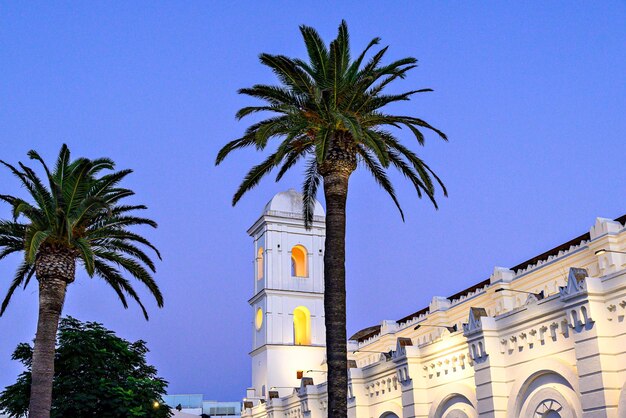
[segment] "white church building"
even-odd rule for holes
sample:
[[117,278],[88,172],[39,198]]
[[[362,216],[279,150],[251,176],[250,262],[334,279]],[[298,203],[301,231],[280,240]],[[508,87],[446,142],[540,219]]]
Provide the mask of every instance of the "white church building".
[[[387,320],[354,334],[347,343],[349,355],[349,416],[356,418],[391,418],[395,417],[462,418],[488,417],[501,418],[626,418],[626,215],[614,220],[597,218],[588,232],[513,267],[495,267],[489,278],[451,296],[434,296],[429,305],[397,320]],[[292,190],[276,195],[266,206],[261,216],[248,231],[254,242],[254,287],[250,302],[253,317],[252,382],[243,403],[242,417],[327,418],[324,309],[323,304],[324,209],[317,203],[313,226],[309,231],[303,227],[301,195]]]

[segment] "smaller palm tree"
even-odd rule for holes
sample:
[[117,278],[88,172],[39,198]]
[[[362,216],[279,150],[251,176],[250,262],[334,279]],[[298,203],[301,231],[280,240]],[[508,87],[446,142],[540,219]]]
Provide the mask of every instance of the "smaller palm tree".
[[[68,285],[75,280],[76,261],[80,263],[90,277],[100,277],[113,288],[126,309],[128,296],[138,303],[147,319],[148,313],[131,283],[122,273],[123,270],[144,284],[155,298],[159,307],[163,307],[163,297],[151,274],[155,272],[155,264],[140,246],[149,247],[160,258],[158,250],[144,237],[129,230],[131,226],[146,225],[156,228],[156,223],[149,219],[133,215],[134,211],[146,209],[143,205],[121,204],[124,199],[133,195],[133,191],[117,186],[132,170],[114,171],[114,162],[107,158],[93,159],[79,158],[71,162],[69,148],[63,144],[54,168],[50,170],[38,153],[31,150],[28,154],[29,158],[39,162],[45,172],[46,183],[29,167],[21,163],[18,168],[0,160],[18,179],[29,194],[30,202],[21,198],[8,195],[0,195],[0,199],[12,206],[12,220],[0,220],[0,259],[14,253],[23,253],[24,257],[16,272],[7,294],[0,307],[0,316],[4,313],[13,294],[19,286],[27,287],[34,275],[39,283],[39,315],[32,362],[32,378],[29,416],[40,418],[50,416],[56,335]],[[102,171],[111,171],[102,176]]]

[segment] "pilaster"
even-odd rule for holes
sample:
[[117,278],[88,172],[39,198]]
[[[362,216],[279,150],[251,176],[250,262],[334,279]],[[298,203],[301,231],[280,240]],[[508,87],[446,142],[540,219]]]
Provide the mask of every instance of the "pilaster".
[[570,268],[567,285],[561,291],[561,297],[569,326],[574,341],[583,414],[584,418],[617,418],[617,407],[622,383],[619,379],[621,370],[624,366],[615,363],[615,351],[610,324],[603,320],[606,316],[605,298],[601,278],[587,277],[587,271],[583,269]]
[[471,359],[474,363],[474,377],[476,389],[477,408],[480,418],[506,418],[507,412],[508,392],[506,374],[506,362],[504,356],[499,349],[500,339],[495,319],[487,316],[486,311],[482,308],[471,307],[468,322],[464,327],[464,334],[467,339]]

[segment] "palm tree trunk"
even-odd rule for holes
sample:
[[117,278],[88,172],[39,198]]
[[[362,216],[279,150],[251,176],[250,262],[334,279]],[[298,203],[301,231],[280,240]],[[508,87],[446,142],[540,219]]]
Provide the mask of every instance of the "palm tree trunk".
[[326,204],[326,230],[324,264],[324,303],[326,334],[326,344],[328,371],[328,417],[337,418],[347,418],[347,387],[348,383],[347,360],[346,310],[345,257],[346,204],[350,171],[344,170],[338,170],[324,175],[324,189]]
[[65,298],[67,285],[74,280],[75,270],[75,260],[72,254],[65,251],[51,251],[39,254],[36,263],[36,272],[39,283],[39,315],[33,353],[31,370],[32,378],[28,418],[49,418],[52,402],[52,392],[54,373],[54,366],[56,339],[57,330]]
[[67,283],[63,280],[53,279],[39,280],[39,315],[32,362],[32,379],[29,412],[29,418],[49,418],[52,399],[52,388],[54,373],[54,365],[56,338],[57,329],[65,297]]

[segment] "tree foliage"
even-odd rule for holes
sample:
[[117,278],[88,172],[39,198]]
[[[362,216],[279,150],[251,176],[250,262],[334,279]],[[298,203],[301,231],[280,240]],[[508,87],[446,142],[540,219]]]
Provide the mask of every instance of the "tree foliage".
[[238,119],[261,112],[270,112],[270,116],[250,125],[242,136],[226,144],[217,155],[216,164],[220,164],[233,150],[249,147],[263,150],[275,139],[279,140],[270,156],[248,172],[232,200],[233,205],[263,177],[278,168],[276,182],[302,159],[306,161],[305,179],[303,187],[305,223],[310,224],[315,196],[323,174],[338,168],[341,163],[358,162],[391,197],[404,219],[396,194],[387,173],[389,167],[397,169],[414,187],[418,197],[427,196],[436,208],[435,192],[437,183],[447,195],[445,187],[433,170],[416,154],[397,138],[398,129],[407,129],[420,146],[426,142],[422,129],[433,130],[441,139],[448,140],[445,134],[422,119],[414,116],[391,114],[384,110],[389,105],[410,100],[415,94],[432,91],[427,88],[387,94],[386,89],[396,81],[405,78],[408,72],[417,66],[417,60],[411,56],[383,64],[388,47],[371,52],[380,42],[380,38],[374,38],[355,58],[351,54],[347,23],[342,21],[336,38],[327,46],[314,28],[302,25],[300,29],[307,50],[308,60],[264,53],[259,56],[260,62],[271,69],[280,81],[278,85],[259,84],[240,89],[239,93],[261,100],[261,105],[243,107],[236,113]]
[[[113,332],[94,322],[83,323],[76,319],[69,317],[61,319],[58,336],[58,344],[55,357],[55,373],[53,387],[53,398],[51,417],[56,418],[71,417],[75,418],[92,417],[110,418],[127,417],[139,417],[162,418],[171,416],[170,409],[162,402],[162,396],[166,393],[167,381],[157,376],[156,368],[148,364],[145,357],[148,350],[144,341],[130,342],[119,337]],[[31,373],[32,347],[25,343],[18,345],[12,356],[13,360],[19,361],[27,368],[18,378],[16,383],[7,387],[0,395],[0,410],[12,417],[20,417],[26,414],[29,404]]]
[[[46,254],[62,252],[80,261],[90,278],[94,276],[101,278],[113,288],[123,305],[127,308],[127,297],[134,299],[140,306],[147,320],[148,314],[129,280],[122,275],[123,270],[144,284],[155,298],[159,307],[163,307],[163,297],[151,274],[155,272],[155,266],[151,258],[140,246],[151,248],[160,259],[159,251],[145,238],[129,229],[134,226],[145,225],[156,228],[157,224],[153,220],[135,215],[136,211],[147,209],[144,205],[131,205],[124,203],[135,192],[119,186],[120,182],[133,171],[128,169],[116,171],[114,162],[107,158],[90,159],[84,158],[71,159],[68,147],[64,143],[53,168],[49,168],[37,151],[31,150],[28,154],[29,158],[39,162],[45,175],[41,178],[33,169],[20,162],[18,168],[1,160],[0,163],[9,169],[19,181],[28,194],[29,199],[0,194],[0,200],[10,203],[12,210],[12,220],[0,220],[0,260],[12,253],[23,253],[24,257],[16,272],[7,294],[0,307],[0,316],[4,313],[15,290],[21,286],[25,288],[36,272],[37,260]],[[75,277],[64,277],[69,284]]]

